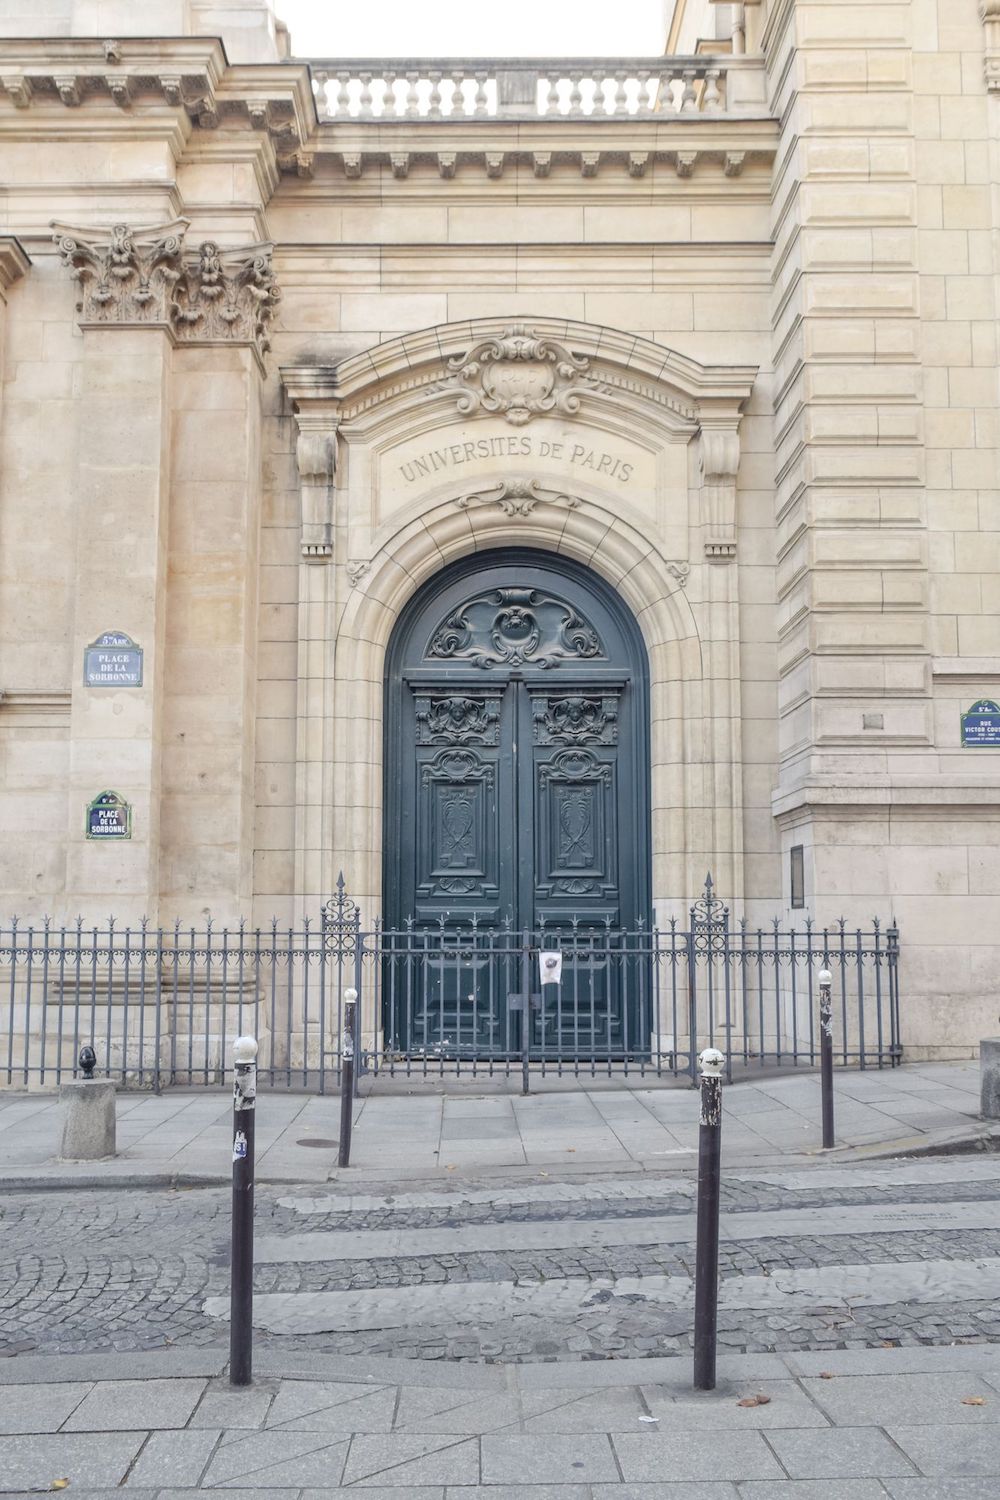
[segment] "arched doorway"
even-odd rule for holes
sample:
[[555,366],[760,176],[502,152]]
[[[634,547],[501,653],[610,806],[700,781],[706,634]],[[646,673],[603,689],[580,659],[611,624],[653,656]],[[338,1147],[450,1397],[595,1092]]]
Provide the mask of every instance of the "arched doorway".
[[[398,620],[387,659],[384,896],[390,961],[385,980],[387,1045],[400,1050],[498,1056],[520,1052],[527,1015],[534,1047],[555,1053],[637,1053],[649,1045],[647,1022],[639,1013],[643,962],[612,962],[607,955],[618,942],[624,953],[648,918],[650,899],[648,673],[645,649],[636,622],[620,598],[594,572],[556,555],[525,549],[480,552],[445,569],[417,594]],[[549,986],[537,1008],[521,1010],[512,996],[538,989],[538,976],[524,973],[525,949],[591,950],[590,963],[568,963],[561,987]],[[594,933],[600,933],[604,957],[594,957]]]

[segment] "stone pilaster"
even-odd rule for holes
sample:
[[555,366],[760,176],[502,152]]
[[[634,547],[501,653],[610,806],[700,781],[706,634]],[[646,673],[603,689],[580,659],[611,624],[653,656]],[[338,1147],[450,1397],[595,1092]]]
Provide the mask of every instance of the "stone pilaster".
[[[78,483],[74,665],[67,886],[84,908],[138,915],[235,918],[247,911],[253,885],[253,745],[257,698],[256,631],[261,460],[261,384],[268,325],[279,296],[271,274],[269,244],[225,251],[208,241],[191,254],[184,250],[185,220],[141,231],[122,224],[105,231],[54,226],[62,258],[79,285],[78,309],[84,342]],[[106,630],[124,631],[144,649],[142,687],[85,688],[81,674],[84,647]],[[89,800],[107,788],[120,793],[133,807],[131,840],[87,841],[83,813]]]
[[[336,526],[337,433],[340,419],[339,402],[319,385],[314,388],[304,370],[287,387],[295,405],[297,430],[296,457],[300,485],[301,515],[298,609],[295,839],[295,894],[303,904],[325,889],[332,889],[333,874],[330,859],[333,837],[330,803],[324,783],[335,756],[330,727],[334,685],[332,641],[336,638],[336,622],[338,570],[332,565],[337,561]],[[322,383],[324,372],[316,371],[317,380]]]
[[[96,918],[112,910],[123,920],[158,917],[163,687],[167,580],[167,536],[170,482],[170,426],[171,340],[162,324],[145,328],[108,324],[83,328],[75,545],[75,573],[66,886],[85,916]],[[143,685],[129,688],[86,688],[83,679],[84,648],[107,630],[124,632],[143,649]],[[88,840],[85,836],[86,807],[105,789],[119,793],[132,806],[132,832],[129,840]]]

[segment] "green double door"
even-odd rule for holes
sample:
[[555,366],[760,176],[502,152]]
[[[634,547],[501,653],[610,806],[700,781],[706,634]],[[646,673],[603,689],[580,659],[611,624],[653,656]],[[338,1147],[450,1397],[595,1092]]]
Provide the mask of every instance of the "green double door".
[[[387,962],[383,980],[386,1044],[402,1053],[501,1057],[519,1052],[527,1023],[532,1047],[556,1055],[585,1057],[643,1050],[642,971],[635,934],[648,909],[648,791],[645,663],[633,620],[594,575],[538,554],[497,552],[446,573],[412,605],[394,637],[387,682],[386,887]],[[563,952],[563,983],[540,990],[536,954],[540,948]],[[511,997],[524,993],[524,949],[529,948],[529,990],[542,994],[541,1006],[521,1010]]]

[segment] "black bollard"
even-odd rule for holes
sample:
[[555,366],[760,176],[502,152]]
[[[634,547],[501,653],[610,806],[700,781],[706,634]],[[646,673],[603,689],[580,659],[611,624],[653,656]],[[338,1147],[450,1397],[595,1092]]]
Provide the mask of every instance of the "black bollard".
[[822,1121],[823,1149],[832,1149],[835,1144],[833,1069],[832,1003],[831,995],[832,977],[830,970],[824,969],[818,973],[820,1016]]
[[720,1050],[709,1047],[699,1055],[701,1098],[696,1255],[694,1353],[694,1389],[712,1391],[716,1385],[716,1367],[722,1107],[722,1072],[726,1059]]
[[253,1260],[255,1113],[258,1044],[253,1037],[239,1037],[234,1045],[233,1192],[231,1270],[230,1355],[230,1385],[249,1386],[252,1379]]
[[344,1022],[342,1032],[341,1071],[341,1103],[338,1166],[343,1169],[350,1165],[351,1142],[353,1121],[355,1029],[356,1006],[358,995],[356,988],[348,988],[344,993]]

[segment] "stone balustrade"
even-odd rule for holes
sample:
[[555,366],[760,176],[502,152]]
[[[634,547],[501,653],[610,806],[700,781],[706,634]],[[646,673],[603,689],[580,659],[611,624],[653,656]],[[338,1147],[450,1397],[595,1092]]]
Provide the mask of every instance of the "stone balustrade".
[[730,73],[759,65],[759,60],[706,55],[694,57],[607,59],[523,59],[503,61],[450,59],[433,65],[426,60],[311,60],[311,70],[320,120],[435,120],[463,118],[594,119],[719,113],[730,108]]

